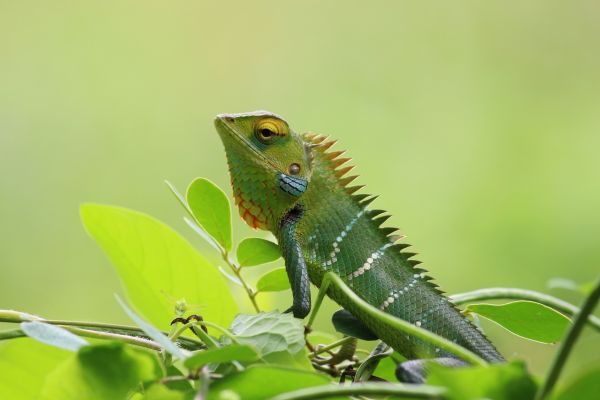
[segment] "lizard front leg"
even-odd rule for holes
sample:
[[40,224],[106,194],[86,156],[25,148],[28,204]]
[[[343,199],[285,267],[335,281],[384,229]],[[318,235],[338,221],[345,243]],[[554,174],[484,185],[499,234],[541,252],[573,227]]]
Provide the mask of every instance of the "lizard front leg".
[[311,308],[310,285],[307,269],[302,251],[299,243],[297,239],[296,229],[296,225],[302,216],[303,211],[301,206],[297,206],[284,216],[280,224],[279,242],[285,262],[285,265],[293,296],[293,306],[285,312],[293,312],[294,317],[302,319],[307,316]]

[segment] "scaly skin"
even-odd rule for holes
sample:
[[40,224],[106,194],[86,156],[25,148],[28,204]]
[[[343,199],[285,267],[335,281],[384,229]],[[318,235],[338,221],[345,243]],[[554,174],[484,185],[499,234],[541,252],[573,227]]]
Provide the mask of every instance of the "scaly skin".
[[[396,243],[395,228],[381,228],[387,217],[382,210],[371,210],[366,207],[375,197],[355,193],[362,187],[348,185],[356,177],[343,177],[352,168],[342,166],[350,159],[340,158],[341,152],[328,151],[334,142],[313,134],[299,135],[289,129],[287,123],[280,117],[266,111],[240,114],[226,114],[216,117],[215,124],[225,146],[235,198],[242,217],[251,227],[270,230],[279,240],[294,293],[294,314],[303,318],[310,307],[307,275],[313,285],[320,286],[325,273],[332,271],[343,279],[352,290],[370,304],[397,317],[427,329],[472,351],[488,362],[503,362],[503,358],[481,332],[466,319],[448,300],[412,258],[415,254],[404,251],[408,244]],[[361,312],[341,291],[333,289],[328,292],[329,296],[366,325],[382,340],[409,359],[453,356],[393,329],[372,315]]]

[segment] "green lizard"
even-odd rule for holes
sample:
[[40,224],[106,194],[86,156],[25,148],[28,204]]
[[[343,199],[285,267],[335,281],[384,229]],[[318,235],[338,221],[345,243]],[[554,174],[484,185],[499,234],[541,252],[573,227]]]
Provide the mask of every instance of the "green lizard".
[[[296,318],[305,318],[311,307],[309,281],[319,287],[327,273],[334,273],[360,298],[380,310],[445,338],[469,350],[489,362],[504,362],[503,358],[482,333],[455,308],[413,259],[414,253],[405,251],[409,245],[397,242],[396,228],[381,227],[389,216],[381,210],[366,208],[376,197],[356,192],[363,186],[349,186],[356,176],[345,176],[353,167],[343,165],[350,159],[341,157],[343,151],[329,150],[335,142],[311,133],[301,135],[293,131],[283,118],[266,111],[217,115],[215,125],[225,147],[235,200],[242,218],[252,227],[271,231],[277,238],[282,252],[293,295],[291,310]],[[411,360],[434,358],[445,364],[465,365],[450,353],[397,330],[377,315],[361,307],[344,291],[332,287],[326,293],[383,341]],[[404,381],[419,382],[423,380],[424,364],[409,361],[400,365],[397,373]]]

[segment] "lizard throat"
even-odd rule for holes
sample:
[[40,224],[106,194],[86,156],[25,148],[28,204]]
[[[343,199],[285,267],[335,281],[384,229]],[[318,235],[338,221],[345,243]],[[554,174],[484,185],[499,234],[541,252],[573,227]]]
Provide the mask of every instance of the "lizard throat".
[[241,217],[248,225],[254,229],[268,230],[267,217],[262,207],[253,202],[250,197],[241,192],[241,190],[234,190],[234,194],[235,202],[238,208],[239,213]]

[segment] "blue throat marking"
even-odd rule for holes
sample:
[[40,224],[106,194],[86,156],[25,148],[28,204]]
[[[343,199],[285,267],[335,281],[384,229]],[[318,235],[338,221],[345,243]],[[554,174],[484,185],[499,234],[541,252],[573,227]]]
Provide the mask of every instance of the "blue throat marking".
[[277,173],[277,181],[280,188],[287,193],[291,195],[296,197],[302,195],[306,190],[309,182],[304,179],[297,177],[287,175],[283,173]]

